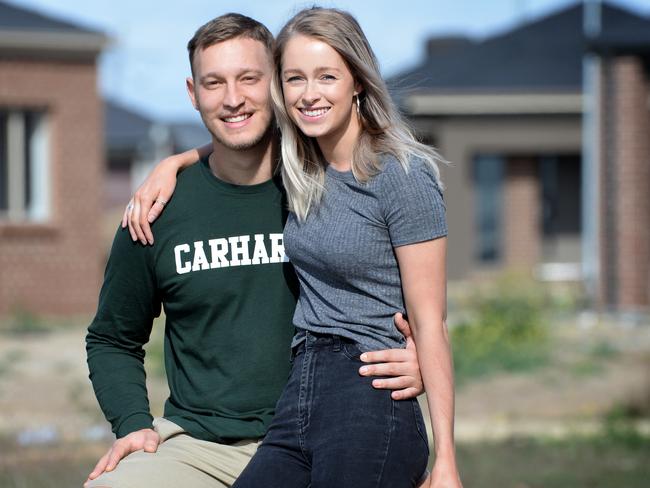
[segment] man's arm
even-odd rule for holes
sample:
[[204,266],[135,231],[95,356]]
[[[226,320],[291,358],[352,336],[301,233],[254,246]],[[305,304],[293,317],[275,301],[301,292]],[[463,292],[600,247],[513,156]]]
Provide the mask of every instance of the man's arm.
[[394,315],[394,323],[406,339],[406,347],[402,349],[390,349],[363,353],[359,359],[368,364],[360,368],[359,373],[363,376],[381,376],[386,378],[376,379],[372,381],[373,388],[393,390],[390,396],[395,400],[403,400],[417,397],[425,391],[419,367],[417,350],[412,335],[409,323],[401,312]]
[[[154,318],[160,314],[160,301],[151,260],[151,249],[132,242],[127,231],[119,229],[115,236],[101,289],[97,314],[88,329],[86,340],[87,359],[91,380],[98,402],[118,440],[103,459],[114,461],[114,456],[109,460],[111,451],[122,453],[121,457],[144,447],[133,444],[134,433],[144,429],[151,432],[153,418],[150,413],[144,366],[144,345],[148,342]],[[109,464],[104,465],[100,472],[95,474],[102,460],[92,473],[97,477]],[[147,435],[143,442],[151,442],[151,436]]]

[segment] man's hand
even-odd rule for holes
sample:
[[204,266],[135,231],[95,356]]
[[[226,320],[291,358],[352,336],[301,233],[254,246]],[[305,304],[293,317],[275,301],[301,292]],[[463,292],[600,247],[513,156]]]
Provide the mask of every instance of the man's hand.
[[406,349],[393,349],[363,353],[360,358],[364,363],[373,363],[360,368],[359,373],[363,376],[387,376],[391,378],[374,379],[372,383],[373,387],[380,389],[389,389],[394,390],[390,396],[395,400],[402,400],[416,397],[424,391],[415,344],[411,332],[409,324],[400,312],[394,315],[394,323],[406,339]]
[[122,459],[131,453],[140,450],[151,453],[156,452],[160,441],[160,437],[158,433],[152,429],[141,429],[115,441],[113,445],[109,450],[99,461],[88,477],[87,482],[96,478],[106,471],[112,471]]

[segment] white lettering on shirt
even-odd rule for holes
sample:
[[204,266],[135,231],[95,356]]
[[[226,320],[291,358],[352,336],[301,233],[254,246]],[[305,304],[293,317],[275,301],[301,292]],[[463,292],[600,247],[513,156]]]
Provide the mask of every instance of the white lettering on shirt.
[[289,262],[284,250],[282,233],[273,233],[267,235],[261,234],[237,236],[210,239],[206,241],[179,244],[174,247],[174,256],[177,274],[183,274],[211,269],[251,265],[261,265],[273,263]]
[[182,244],[175,246],[174,251],[176,267],[177,274],[184,274],[190,272],[192,268],[191,261],[181,262],[182,259],[181,253],[190,253],[190,248],[189,244]]

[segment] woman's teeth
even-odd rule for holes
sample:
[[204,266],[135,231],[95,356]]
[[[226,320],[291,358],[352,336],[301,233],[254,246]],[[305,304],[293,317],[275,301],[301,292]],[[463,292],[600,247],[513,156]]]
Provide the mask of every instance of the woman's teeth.
[[305,115],[313,117],[319,116],[325,113],[330,109],[328,108],[321,108],[319,109],[315,109],[311,110],[307,109],[303,109],[301,110]]

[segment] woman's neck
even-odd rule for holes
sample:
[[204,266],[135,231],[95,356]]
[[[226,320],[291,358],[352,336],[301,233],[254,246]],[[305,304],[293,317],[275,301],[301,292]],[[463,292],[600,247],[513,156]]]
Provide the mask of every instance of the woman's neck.
[[350,118],[348,124],[334,132],[318,138],[317,139],[318,144],[325,159],[332,167],[338,171],[350,171],[354,150],[361,132],[361,126],[355,113]]

